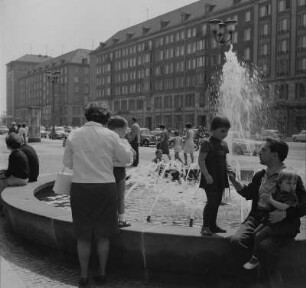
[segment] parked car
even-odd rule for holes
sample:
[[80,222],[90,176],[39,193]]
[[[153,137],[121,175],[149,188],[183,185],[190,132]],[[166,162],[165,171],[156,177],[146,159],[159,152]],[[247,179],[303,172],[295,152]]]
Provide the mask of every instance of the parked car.
[[0,127],[0,135],[6,134],[9,130],[7,127],[8,126],[2,125]]
[[264,129],[260,136],[260,140],[265,140],[265,138],[270,137],[275,138],[280,140],[281,139],[284,137],[278,130],[274,129],[266,129],[265,131]]
[[261,148],[263,142],[259,141],[256,141],[248,139],[242,139],[234,138],[232,144],[232,153],[235,155],[239,155],[256,156],[259,152]]
[[52,139],[64,139],[67,135],[67,134],[64,129],[64,127],[61,126],[55,127],[54,135],[52,130],[51,128],[51,132],[49,134],[49,138]]
[[140,146],[145,146],[147,147],[151,145],[156,145],[156,137],[152,134],[151,134],[149,129],[147,128],[140,128],[140,138],[141,136],[140,142]]
[[299,134],[293,134],[292,136],[292,140],[295,142],[306,142],[306,130],[302,130]]

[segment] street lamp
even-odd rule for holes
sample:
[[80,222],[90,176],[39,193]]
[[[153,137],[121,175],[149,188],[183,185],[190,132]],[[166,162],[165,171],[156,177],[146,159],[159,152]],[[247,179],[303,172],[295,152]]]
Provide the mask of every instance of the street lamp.
[[47,76],[47,80],[52,84],[52,104],[51,121],[52,129],[51,134],[51,138],[53,138],[55,134],[55,84],[57,81],[59,77],[60,72],[58,71],[48,71],[46,72]]
[[232,35],[235,29],[235,25],[237,24],[237,21],[233,19],[229,20],[226,20],[224,23],[222,20],[218,19],[213,19],[209,21],[208,22],[210,26],[210,29],[213,34],[214,37],[217,42],[222,45],[230,43],[232,39]]

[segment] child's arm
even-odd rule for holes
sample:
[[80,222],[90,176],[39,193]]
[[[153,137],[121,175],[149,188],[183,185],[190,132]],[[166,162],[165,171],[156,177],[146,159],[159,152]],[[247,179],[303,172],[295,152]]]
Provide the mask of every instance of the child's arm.
[[272,196],[270,196],[269,203],[275,208],[279,210],[282,210],[283,211],[290,207],[288,204],[284,203],[282,203],[273,199]]
[[205,161],[206,158],[208,153],[206,152],[200,152],[198,159],[198,162],[201,172],[204,176],[207,183],[207,184],[211,184],[213,183],[213,179],[209,173],[206,166]]

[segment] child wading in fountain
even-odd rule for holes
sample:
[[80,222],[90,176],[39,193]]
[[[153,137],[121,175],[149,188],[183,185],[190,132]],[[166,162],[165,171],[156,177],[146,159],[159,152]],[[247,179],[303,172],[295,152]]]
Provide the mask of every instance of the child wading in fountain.
[[231,125],[229,121],[226,117],[216,117],[212,120],[211,127],[211,137],[205,140],[201,145],[198,161],[201,172],[200,188],[204,188],[207,198],[207,202],[203,212],[203,224],[201,232],[201,236],[210,236],[214,233],[225,233],[225,230],[217,226],[216,222],[218,210],[221,203],[224,189],[230,186],[229,185],[227,171],[227,167],[226,154],[229,153],[227,143],[223,140],[227,135]]
[[173,142],[174,155],[175,159],[175,160],[179,160],[182,164],[183,163],[182,159],[181,159],[179,154],[182,150],[182,146],[181,145],[182,141],[182,137],[180,135],[179,137],[179,132],[177,131],[174,132],[174,138],[170,141]]
[[298,175],[293,171],[288,169],[283,169],[279,174],[277,180],[277,186],[275,191],[270,195],[265,195],[264,200],[259,202],[258,204],[263,214],[263,218],[262,222],[254,232],[254,241],[253,254],[249,261],[242,266],[246,269],[252,269],[256,268],[260,264],[257,258],[258,248],[260,243],[269,236],[274,235],[280,237],[283,235],[288,234],[290,230],[288,232],[288,226],[291,223],[286,223],[286,221],[282,221],[274,224],[269,223],[268,218],[270,211],[276,209],[284,211],[290,207],[294,207],[297,205],[298,201],[295,191],[297,182]]
[[156,163],[156,164],[162,161],[163,159],[163,151],[161,149],[157,149],[155,152],[155,158],[153,158],[152,162]]
[[[131,224],[125,220],[125,203],[124,199],[125,195],[126,175],[126,168],[120,164],[120,159],[115,159],[114,164],[114,174],[117,187],[118,197],[118,212],[119,224],[118,224],[120,228],[131,226]],[[133,154],[135,158],[136,153],[125,138],[127,130],[128,124],[126,120],[122,117],[118,116],[114,116],[109,120],[108,125],[108,129],[112,130],[118,134],[121,139],[127,145],[131,147],[129,148],[135,152]],[[131,161],[132,163],[132,158]]]

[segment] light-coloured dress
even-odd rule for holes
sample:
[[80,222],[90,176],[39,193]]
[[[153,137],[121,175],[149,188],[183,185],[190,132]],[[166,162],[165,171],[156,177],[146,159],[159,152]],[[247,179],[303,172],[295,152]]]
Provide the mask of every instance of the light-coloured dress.
[[193,153],[194,151],[194,132],[192,130],[188,129],[186,133],[186,137],[184,147],[184,153]]
[[173,146],[174,152],[178,152],[177,153],[181,152],[182,148],[181,144],[182,138],[179,136],[175,136],[173,142]]

